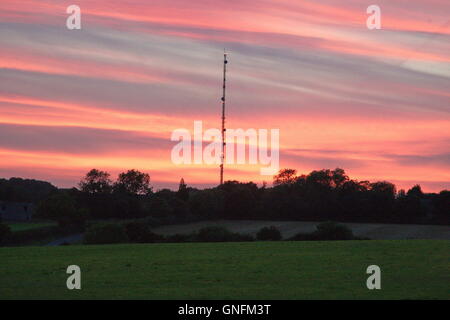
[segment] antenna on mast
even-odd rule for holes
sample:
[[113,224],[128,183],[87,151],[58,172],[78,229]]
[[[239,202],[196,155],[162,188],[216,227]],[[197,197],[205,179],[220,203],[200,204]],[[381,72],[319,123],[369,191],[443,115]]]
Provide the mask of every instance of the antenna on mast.
[[226,67],[228,62],[227,59],[227,54],[224,48],[224,54],[223,75],[223,94],[221,99],[222,101],[222,141],[221,154],[220,175],[220,185],[224,184],[223,183],[223,175],[225,155],[225,150],[226,146],[225,135],[226,130],[225,125],[225,112],[226,90]]

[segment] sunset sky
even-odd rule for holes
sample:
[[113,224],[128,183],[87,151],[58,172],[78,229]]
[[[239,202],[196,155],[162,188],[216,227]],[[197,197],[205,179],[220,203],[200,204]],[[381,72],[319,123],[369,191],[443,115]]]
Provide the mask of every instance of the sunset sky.
[[[223,48],[229,52],[227,111],[227,128],[280,129],[280,167],[296,168],[302,174],[317,169],[342,167],[353,178],[361,180],[388,180],[405,189],[419,182],[427,193],[450,188],[450,0],[351,0],[341,1],[319,0],[191,0],[139,0],[125,1],[107,0],[33,1],[1,0],[0,6],[0,178],[20,177],[47,180],[60,187],[73,187],[90,168],[108,170],[114,178],[119,172],[135,168],[149,173],[155,189],[166,187],[175,188],[182,176],[188,185],[201,186],[218,185],[218,166],[172,164],[170,156],[174,142],[170,141],[171,132],[179,127],[193,130],[193,120],[202,120],[205,128],[220,128]],[[225,179],[271,183],[272,177],[260,175],[260,166],[233,166],[225,168]],[[382,30],[368,30],[366,7],[374,3],[381,7]],[[81,30],[68,30],[66,8],[74,3],[81,8]]]

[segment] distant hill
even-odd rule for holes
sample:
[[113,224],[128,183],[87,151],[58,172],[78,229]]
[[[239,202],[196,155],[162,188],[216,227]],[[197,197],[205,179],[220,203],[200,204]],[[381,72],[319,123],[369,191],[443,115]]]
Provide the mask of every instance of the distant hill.
[[8,179],[0,179],[0,200],[4,201],[23,202],[29,202],[36,203],[45,198],[52,192],[56,191],[57,188],[48,182],[30,179],[14,178]]

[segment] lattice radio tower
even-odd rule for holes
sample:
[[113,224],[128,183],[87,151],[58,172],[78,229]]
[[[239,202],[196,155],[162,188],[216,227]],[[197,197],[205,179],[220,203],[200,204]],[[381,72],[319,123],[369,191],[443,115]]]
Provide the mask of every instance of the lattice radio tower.
[[226,69],[228,61],[227,60],[227,54],[225,50],[224,51],[224,55],[223,74],[223,94],[221,99],[222,101],[222,141],[221,154],[220,175],[220,185],[224,184],[223,183],[223,173],[224,169],[225,157],[226,142],[225,138],[226,134],[225,121],[225,113],[226,91]]

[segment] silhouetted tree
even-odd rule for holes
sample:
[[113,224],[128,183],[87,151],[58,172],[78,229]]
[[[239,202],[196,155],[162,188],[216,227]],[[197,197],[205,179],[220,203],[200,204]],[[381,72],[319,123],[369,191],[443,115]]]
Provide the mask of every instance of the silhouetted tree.
[[380,182],[371,183],[370,186],[370,191],[377,193],[384,196],[389,199],[394,199],[396,194],[396,190],[395,185],[389,182],[385,181],[378,181]]
[[152,217],[163,218],[168,217],[171,213],[171,208],[169,205],[167,200],[162,197],[157,192],[156,194],[152,196],[151,201],[150,210],[150,214]]
[[367,207],[367,216],[376,221],[381,221],[393,215],[394,211],[395,200],[396,194],[396,190],[395,185],[389,182],[385,181],[378,181],[380,182],[370,183],[370,187],[367,194],[368,198]]
[[273,181],[273,185],[275,186],[285,184],[292,184],[295,182],[296,178],[297,170],[293,169],[281,169],[278,174],[274,176]]
[[188,202],[189,207],[190,211],[193,215],[202,219],[217,219],[226,216],[224,212],[224,204],[225,192],[217,187],[212,189],[196,190],[191,193]]
[[442,190],[433,200],[434,207],[433,214],[435,215],[439,222],[447,224],[447,225],[450,224],[450,191],[446,190]]
[[108,172],[95,169],[91,169],[86,175],[80,182],[79,185],[80,190],[89,194],[106,194],[112,192],[112,182],[110,179],[110,175]]
[[57,188],[48,182],[30,179],[14,178],[10,178],[9,180],[5,179],[0,179],[0,200],[6,201],[19,202],[31,202],[36,203],[46,198],[48,195],[57,190]]
[[339,188],[351,179],[347,176],[344,170],[340,168],[336,168],[335,170],[331,171],[331,178],[333,182],[335,188]]
[[42,218],[54,220],[58,222],[61,227],[73,226],[84,227],[84,225],[88,215],[85,209],[77,207],[75,199],[66,191],[60,191],[52,194],[46,199],[38,204],[36,212],[36,216]]
[[130,194],[141,195],[145,195],[149,194],[152,190],[150,186],[150,177],[147,173],[143,173],[137,170],[128,170],[126,173],[120,173],[117,181],[114,185],[115,192],[121,192]]
[[307,174],[297,174],[296,169],[282,169],[274,178],[274,187],[264,185],[260,188],[252,182],[227,181],[223,184],[213,188],[200,190],[188,187],[182,178],[177,191],[163,189],[153,193],[150,184],[150,175],[136,170],[130,170],[119,175],[117,181],[113,184],[107,172],[93,169],[82,179],[79,185],[81,191],[74,189],[61,191],[44,182],[14,178],[8,180],[0,179],[0,200],[13,201],[25,201],[20,199],[46,199],[38,206],[38,215],[59,221],[61,225],[69,225],[84,221],[84,208],[88,209],[90,217],[94,219],[117,218],[125,219],[146,218],[141,220],[153,226],[164,224],[209,219],[245,219],[333,221],[423,223],[435,223],[446,224],[450,223],[450,191],[445,190],[438,194],[424,193],[418,184],[406,192],[401,189],[398,193],[394,184],[385,181],[375,182],[351,180],[342,168],[315,170]]
[[182,178],[180,181],[180,182],[177,194],[178,198],[179,198],[184,201],[188,201],[189,197],[189,192],[186,184],[185,183],[184,179]]
[[397,193],[397,199],[400,199],[406,197],[406,193],[404,189],[400,189]]
[[416,184],[418,185],[413,186],[409,191],[408,189],[407,196],[412,197],[422,198],[423,197],[423,193],[420,185]]
[[217,188],[224,191],[224,205],[225,209],[224,214],[228,217],[236,219],[250,218],[254,216],[255,210],[257,207],[257,203],[258,189],[257,185],[252,182],[246,183],[242,183],[235,181],[227,181]]
[[4,243],[11,235],[11,230],[9,226],[5,224],[0,221],[0,245]]

